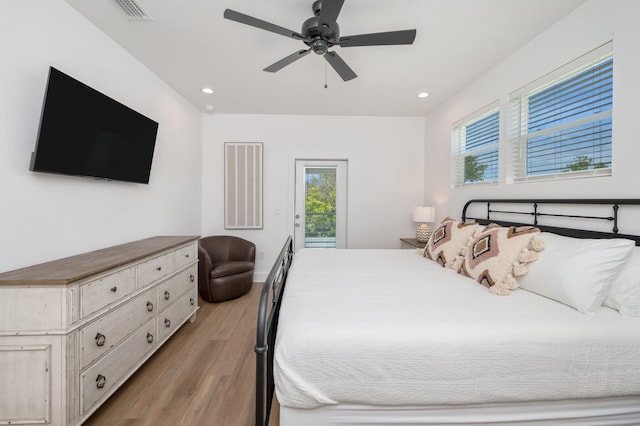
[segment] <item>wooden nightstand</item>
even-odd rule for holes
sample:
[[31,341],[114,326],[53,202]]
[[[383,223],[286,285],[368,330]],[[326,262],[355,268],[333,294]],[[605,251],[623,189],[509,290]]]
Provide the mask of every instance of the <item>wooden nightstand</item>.
[[425,247],[426,243],[424,242],[418,242],[416,238],[400,238],[401,244],[401,249],[421,249]]

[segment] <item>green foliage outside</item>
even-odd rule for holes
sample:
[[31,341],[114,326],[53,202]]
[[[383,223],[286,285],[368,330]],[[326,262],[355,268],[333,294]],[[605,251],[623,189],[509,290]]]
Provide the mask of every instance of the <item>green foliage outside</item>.
[[478,162],[477,157],[472,155],[469,155],[464,158],[464,182],[473,182],[480,181],[484,180],[484,174],[489,164],[482,164]]
[[604,163],[598,163],[594,164],[593,159],[586,155],[579,155],[575,157],[575,158],[573,163],[569,163],[563,171],[563,172],[576,171],[605,168],[608,166]]
[[336,197],[336,178],[335,174],[323,174],[325,173],[313,174],[309,173],[307,176],[305,206],[306,213],[305,224],[305,235],[308,237],[335,237],[336,233],[335,213],[336,211],[335,203]]

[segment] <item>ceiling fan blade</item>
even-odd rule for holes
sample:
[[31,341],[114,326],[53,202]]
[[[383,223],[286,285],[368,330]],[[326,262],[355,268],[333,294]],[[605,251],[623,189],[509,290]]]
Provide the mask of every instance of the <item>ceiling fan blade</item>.
[[386,32],[356,35],[341,37],[338,44],[342,47],[371,46],[376,45],[396,45],[411,44],[414,42],[416,35],[416,29],[411,30],[406,30]]
[[340,76],[344,81],[348,81],[357,77],[355,73],[344,61],[336,52],[328,52],[323,56],[326,60],[334,69]]
[[224,12],[224,18],[261,29],[289,37],[298,40],[311,41],[305,37],[302,34],[259,19],[241,13],[227,8]]
[[328,28],[329,27],[333,27],[342,8],[344,0],[322,0],[322,5],[320,10],[319,19],[319,23],[321,26],[326,24]]
[[310,53],[311,49],[306,50],[300,50],[290,55],[263,69],[263,71],[270,72],[276,72],[288,65]]

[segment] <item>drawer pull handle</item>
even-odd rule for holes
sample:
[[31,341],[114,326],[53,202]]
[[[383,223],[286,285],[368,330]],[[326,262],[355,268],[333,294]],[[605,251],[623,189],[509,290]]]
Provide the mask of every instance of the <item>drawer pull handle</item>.
[[185,257],[188,258],[189,258],[189,254],[186,254]]
[[165,290],[164,295],[165,300],[169,300],[170,298],[170,292],[167,290]]
[[147,338],[147,342],[149,343],[153,343],[154,337],[151,333],[147,333],[146,338]]
[[195,304],[195,302],[194,298],[190,298],[190,304],[193,305]]
[[171,323],[170,319],[166,318],[164,321],[166,327],[169,328],[171,324]]
[[117,286],[115,286],[111,288],[110,291],[114,293],[117,292]]
[[196,277],[192,274],[190,274],[190,281],[193,282],[194,282],[195,278]]
[[146,305],[147,309],[149,312],[153,311],[154,307],[153,302],[152,304],[149,300]]
[[158,270],[156,271],[161,271],[162,269],[161,265],[160,267],[159,265],[156,269]]
[[105,387],[106,383],[106,377],[100,374],[99,374],[96,379],[96,385],[98,389],[101,389]]
[[97,333],[95,337],[96,345],[100,347],[104,346],[107,337],[100,333]]

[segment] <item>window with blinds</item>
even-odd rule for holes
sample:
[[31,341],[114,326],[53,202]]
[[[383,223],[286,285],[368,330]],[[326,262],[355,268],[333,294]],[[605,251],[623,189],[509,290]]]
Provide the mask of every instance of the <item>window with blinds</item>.
[[452,184],[456,186],[477,183],[493,183],[498,181],[499,159],[499,116],[498,103],[496,102],[489,106],[454,124],[452,132]]
[[568,178],[610,175],[612,164],[613,59],[611,42],[599,48],[545,77],[510,95],[510,141],[513,153],[511,175],[513,182],[536,179]]

